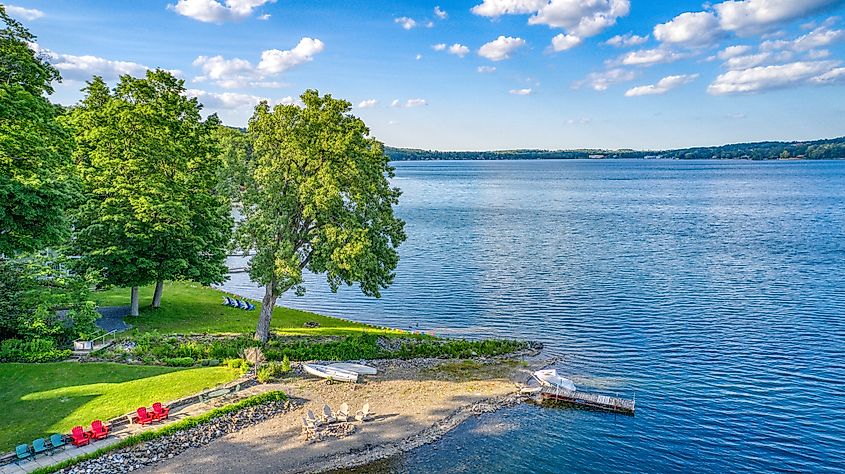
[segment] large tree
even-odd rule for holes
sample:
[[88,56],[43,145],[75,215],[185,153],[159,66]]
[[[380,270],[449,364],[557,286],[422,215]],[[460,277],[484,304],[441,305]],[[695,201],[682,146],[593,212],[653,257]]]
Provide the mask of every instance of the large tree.
[[399,258],[396,248],[405,240],[404,222],[394,216],[393,208],[398,202],[400,191],[388,184],[393,172],[380,142],[370,136],[364,121],[350,114],[350,103],[309,89],[300,97],[305,106],[277,105],[271,110],[266,103],[258,104],[249,124],[248,134],[252,145],[252,156],[246,162],[247,170],[242,194],[243,218],[237,229],[237,240],[241,249],[254,251],[249,268],[251,279],[266,288],[254,338],[264,342],[268,341],[272,314],[277,298],[293,287],[301,294],[304,270],[325,275],[332,290],[336,291],[342,284],[358,283],[364,295],[380,297],[380,290],[392,283]]
[[30,46],[37,39],[17,21],[8,16],[4,6],[0,5],[0,103],[0,256],[13,257],[16,253],[38,250],[61,241],[67,234],[65,211],[74,201],[75,191],[71,155],[73,142],[70,134],[56,120],[60,110],[45,97],[53,92],[51,82],[61,80],[58,71],[36,54]]
[[73,244],[81,256],[80,267],[86,270],[98,270],[107,284],[131,287],[132,315],[138,315],[138,286],[156,282],[153,307],[160,305],[164,280],[186,279],[204,284],[224,281],[226,249],[231,239],[231,205],[227,196],[218,192],[219,151],[213,135],[220,123],[214,115],[203,121],[200,114],[202,107],[195,98],[186,97],[184,83],[165,70],[147,71],[144,78],[123,76],[112,92],[99,76],[88,83],[84,100],[70,113],[68,120],[75,132],[77,143],[75,157],[83,184],[84,201],[75,216]]

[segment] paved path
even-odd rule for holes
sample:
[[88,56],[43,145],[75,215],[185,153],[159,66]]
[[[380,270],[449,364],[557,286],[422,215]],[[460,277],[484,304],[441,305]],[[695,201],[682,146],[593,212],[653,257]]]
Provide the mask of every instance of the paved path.
[[127,306],[107,306],[99,307],[98,312],[102,315],[96,322],[97,326],[107,332],[116,331],[123,331],[132,327],[124,321],[124,317],[128,315],[130,311],[130,306],[126,305]]

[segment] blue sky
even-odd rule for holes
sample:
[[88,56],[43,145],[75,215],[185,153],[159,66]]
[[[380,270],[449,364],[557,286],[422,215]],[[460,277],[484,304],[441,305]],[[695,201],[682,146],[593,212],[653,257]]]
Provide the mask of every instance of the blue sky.
[[178,0],[109,1],[15,0],[6,7],[38,36],[37,48],[61,70],[65,79],[52,99],[63,104],[75,104],[85,80],[97,73],[113,84],[120,73],[141,74],[147,66],[176,70],[208,112],[216,112],[228,125],[245,126],[258,99],[287,104],[309,87],[349,100],[377,137],[388,145],[449,150],[532,148],[622,148],[655,149],[762,140],[802,140],[845,135],[845,0],[737,0],[704,4],[697,1],[593,0],[493,0],[410,2],[406,1]]

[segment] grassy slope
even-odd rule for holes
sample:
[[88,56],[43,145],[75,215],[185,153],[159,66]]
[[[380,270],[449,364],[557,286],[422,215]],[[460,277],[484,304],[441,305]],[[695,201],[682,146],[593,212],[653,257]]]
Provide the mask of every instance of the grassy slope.
[[72,363],[22,364],[12,363],[0,364],[0,378],[3,382],[3,388],[0,392],[0,411],[3,415],[3,428],[0,432],[0,450],[7,451],[21,443],[29,443],[35,438],[58,432],[69,432],[74,425],[89,425],[94,418],[104,420],[127,413],[142,405],[149,406],[154,402],[174,400],[235,379],[239,375],[236,370],[223,367],[188,369],[148,366],[136,366],[102,363]]
[[[126,321],[142,332],[156,330],[162,333],[244,333],[254,331],[258,317],[260,302],[249,300],[257,306],[254,311],[246,311],[222,305],[222,298],[226,293],[193,283],[175,282],[167,282],[164,289],[161,307],[155,310],[150,307],[153,290],[152,286],[140,288],[141,306],[140,316],[136,318],[127,317]],[[371,332],[398,334],[399,331],[380,329],[360,323],[324,316],[309,312],[286,308],[276,307],[273,314],[272,327],[277,333],[296,335],[341,335],[359,333],[363,330]],[[129,290],[124,288],[116,288],[95,293],[94,297],[100,305],[129,305]],[[303,323],[314,320],[321,325],[317,328],[304,328]]]

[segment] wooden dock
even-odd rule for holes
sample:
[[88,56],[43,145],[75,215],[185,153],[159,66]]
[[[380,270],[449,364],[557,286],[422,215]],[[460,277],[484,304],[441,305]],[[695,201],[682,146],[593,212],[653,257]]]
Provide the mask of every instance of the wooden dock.
[[626,399],[593,393],[557,389],[549,387],[543,387],[540,393],[543,399],[558,403],[562,403],[599,410],[608,411],[630,415],[635,415],[635,400]]

